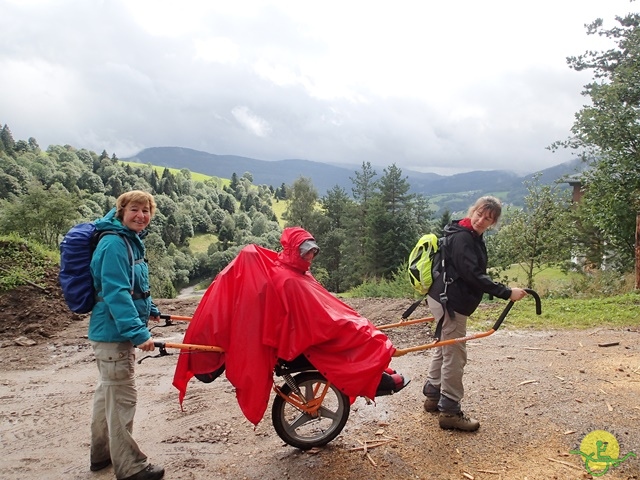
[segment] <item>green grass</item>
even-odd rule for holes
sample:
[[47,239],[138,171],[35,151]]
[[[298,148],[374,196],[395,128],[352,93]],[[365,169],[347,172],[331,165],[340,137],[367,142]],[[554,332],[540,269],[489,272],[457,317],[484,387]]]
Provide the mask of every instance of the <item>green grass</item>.
[[[600,298],[634,292],[635,275],[631,273],[623,275],[611,270],[601,271],[594,271],[587,274],[575,272],[564,272],[558,268],[546,268],[535,272],[533,289],[542,297],[555,298]],[[526,287],[526,277],[521,267],[513,266],[508,270],[501,273],[500,278],[508,277],[509,281],[503,282],[511,286]]]
[[[512,329],[531,329],[535,330],[558,329],[584,329],[600,327],[607,328],[640,327],[640,293],[629,293],[609,297],[584,299],[580,298],[541,298],[542,314],[536,316],[534,299],[529,297],[515,303],[506,318],[501,328]],[[485,330],[491,327],[508,303],[504,301],[493,301],[481,306],[469,320],[469,330]]]
[[46,283],[46,271],[59,262],[59,252],[49,250],[37,243],[23,238],[15,234],[0,235],[0,294],[25,284],[42,285]]
[[[583,276],[576,272],[564,272],[558,268],[545,268],[543,269],[535,269],[533,278],[534,284],[534,288],[540,295],[545,295],[550,291],[558,290],[566,287],[581,278]],[[527,279],[524,271],[519,265],[513,265],[501,273],[501,277],[508,277],[510,286],[526,286]]]
[[277,201],[274,199],[272,203],[272,209],[278,220],[279,226],[284,227],[285,222],[282,218],[283,213],[285,212],[288,206],[288,201],[284,200]]
[[193,254],[202,253],[207,253],[209,245],[212,243],[217,243],[218,239],[217,235],[209,234],[198,234],[190,239],[189,248]]
[[[557,269],[545,269],[536,277],[540,284],[544,282],[547,286],[534,289],[541,297],[542,315],[536,315],[535,302],[531,296],[515,303],[509,312],[501,328],[517,330],[529,329],[534,330],[609,328],[640,327],[640,293],[633,290],[633,274],[622,277],[614,272],[599,272],[588,275],[574,273],[566,275]],[[407,298],[407,308],[419,297],[414,297],[403,267],[399,268],[392,280],[373,279],[339,296],[345,298],[371,297],[392,298]],[[492,327],[508,303],[499,299],[489,300],[486,296],[480,306],[468,320],[468,331],[485,331]]]
[[[206,180],[213,180],[221,188],[226,185],[228,186],[230,183],[230,179],[221,178],[200,173],[195,172],[191,172],[191,179],[194,181],[199,181],[203,182]],[[141,167],[150,166],[161,176],[163,172],[167,167],[171,173],[175,175],[179,173],[181,169],[169,168],[170,167],[157,166],[135,162],[121,161],[121,163],[128,164],[135,167]]]

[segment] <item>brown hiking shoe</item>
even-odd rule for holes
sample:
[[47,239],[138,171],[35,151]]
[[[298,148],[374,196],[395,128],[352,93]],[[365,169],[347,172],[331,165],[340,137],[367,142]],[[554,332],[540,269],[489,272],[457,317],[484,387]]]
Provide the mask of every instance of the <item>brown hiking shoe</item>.
[[476,431],[480,425],[479,421],[470,417],[462,412],[456,413],[452,413],[440,412],[439,419],[439,426],[443,429],[456,429],[464,431]]
[[427,397],[424,402],[424,410],[429,413],[437,412],[438,410],[438,405],[439,399],[434,399]]

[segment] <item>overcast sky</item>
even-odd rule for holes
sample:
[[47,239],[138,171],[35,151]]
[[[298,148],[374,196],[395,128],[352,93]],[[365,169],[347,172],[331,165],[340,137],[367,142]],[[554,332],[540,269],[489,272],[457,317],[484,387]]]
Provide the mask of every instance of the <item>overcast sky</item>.
[[360,165],[364,160],[383,167],[396,163],[400,168],[446,174],[474,170],[505,169],[527,174],[571,159],[571,152],[550,152],[545,147],[568,136],[576,112],[589,100],[581,95],[582,86],[591,80],[591,72],[575,72],[566,65],[566,57],[614,45],[586,33],[585,24],[602,17],[607,28],[616,26],[615,16],[639,10],[630,0],[537,0],[531,3],[514,0],[365,0],[282,1],[206,0],[0,0],[0,124],[9,126],[15,140],[35,137],[42,148],[52,144],[68,144],[126,158],[147,147],[181,146],[218,154],[230,154],[269,160],[296,158],[325,162]]

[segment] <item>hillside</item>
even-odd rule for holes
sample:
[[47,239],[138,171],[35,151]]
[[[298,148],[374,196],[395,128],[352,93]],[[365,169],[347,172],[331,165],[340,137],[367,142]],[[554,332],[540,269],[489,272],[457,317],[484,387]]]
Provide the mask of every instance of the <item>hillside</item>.
[[[297,159],[267,161],[232,155],[218,155],[180,147],[156,147],[143,150],[136,155],[122,160],[180,169],[185,168],[193,172],[229,179],[235,172],[238,176],[250,171],[255,185],[263,184],[277,187],[283,184],[290,185],[301,176],[310,178],[321,196],[336,185],[345,189],[347,193],[351,193],[353,184],[351,178],[355,176],[356,169],[352,166],[341,166]],[[489,194],[499,195],[506,202],[516,205],[521,205],[526,192],[523,182],[532,178],[535,174],[521,176],[505,171],[476,171],[448,176],[404,170],[402,174],[407,177],[413,193],[422,194],[432,199],[438,210],[448,208],[452,211],[463,209],[478,195]],[[575,174],[581,167],[579,159],[540,171],[542,183],[550,184],[567,175]],[[379,176],[383,174],[383,167],[374,167]]]

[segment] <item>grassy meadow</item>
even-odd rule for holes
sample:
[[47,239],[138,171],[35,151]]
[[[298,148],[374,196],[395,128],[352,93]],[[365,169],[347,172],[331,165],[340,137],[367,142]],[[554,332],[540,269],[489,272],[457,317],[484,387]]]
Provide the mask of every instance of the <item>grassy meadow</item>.
[[[505,320],[504,328],[530,329],[545,330],[543,329],[611,327],[640,327],[640,292],[634,291],[634,274],[623,276],[610,271],[595,272],[587,275],[576,272],[565,273],[556,268],[547,268],[534,273],[534,289],[542,298],[542,315],[536,315],[534,300],[529,297],[515,304]],[[502,301],[493,301],[475,313],[472,319],[472,327],[486,328],[489,323],[495,321],[506,304]],[[524,273],[519,267],[512,267],[507,273],[508,278],[516,280],[508,283],[515,286],[526,285]]]
[[282,217],[287,208],[288,204],[287,200],[280,200],[278,201],[274,200],[272,204],[272,209],[278,220],[279,226],[284,227],[285,222]]
[[[230,179],[221,178],[195,172],[191,172],[191,179],[194,181],[199,181],[203,182],[207,180],[213,181],[221,188],[226,185],[227,187],[230,183]],[[126,161],[122,161],[120,162],[136,167],[140,167],[149,166],[152,168],[161,176],[163,172],[166,168],[174,175],[180,172],[180,169],[165,167]]]
[[218,239],[217,235],[211,234],[198,234],[190,239],[189,248],[193,254],[202,253],[207,253],[209,245],[212,243],[217,243]]
[[[640,328],[640,295],[636,293],[628,293],[609,297],[595,298],[541,298],[542,315],[536,315],[534,298],[526,298],[519,302],[515,303],[506,318],[501,328],[512,329],[527,329],[538,330],[561,329],[615,328]],[[507,304],[503,301],[494,301],[481,306],[469,320],[469,330],[485,330],[491,327]]]

